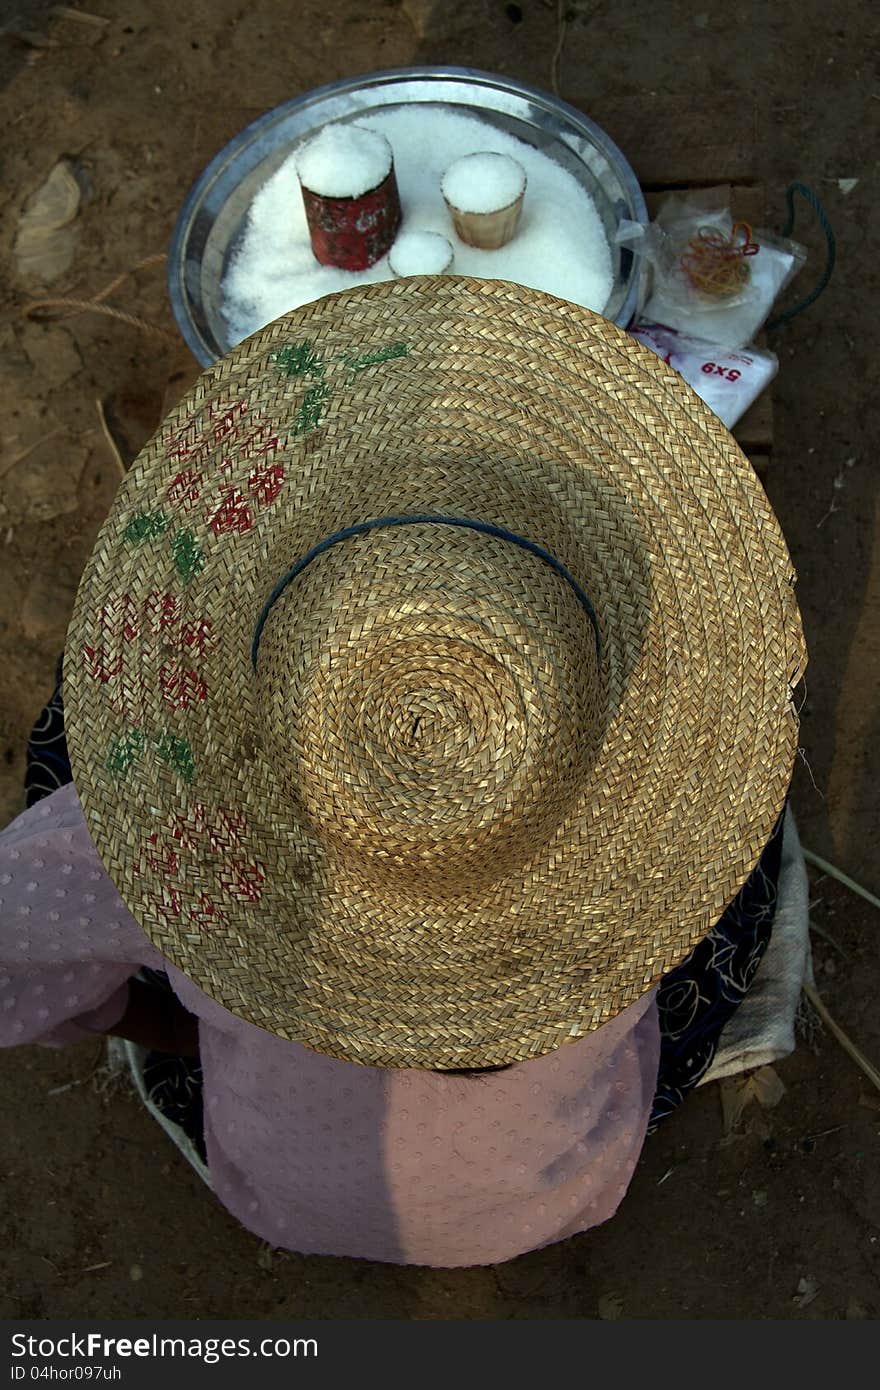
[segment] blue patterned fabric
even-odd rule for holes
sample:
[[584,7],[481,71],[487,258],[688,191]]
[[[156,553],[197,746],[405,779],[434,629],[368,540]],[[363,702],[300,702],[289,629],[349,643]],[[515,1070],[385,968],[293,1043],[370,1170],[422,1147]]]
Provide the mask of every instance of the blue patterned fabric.
[[[744,998],[770,940],[776,905],[781,860],[782,814],[755,869],[721,918],[683,963],[662,978],[658,991],[661,1049],[657,1084],[648,1133],[653,1133],[665,1117],[675,1109],[711,1066],[722,1030]],[[182,1127],[205,1161],[202,1122],[202,1073],[198,1061],[155,1052],[146,1059],[144,1078],[150,1097],[167,1117]],[[72,780],[64,733],[61,664],[59,660],[56,689],[36,723],[28,745],[26,788],[28,806]],[[171,988],[163,972],[141,971],[155,989]]]
[[657,993],[661,1035],[661,1051],[657,1085],[648,1132],[652,1132],[706,1073],[715,1055],[721,1031],[744,998],[770,940],[776,908],[781,863],[783,812],[752,874],[717,923],[682,964],[663,976]]
[[55,690],[37,720],[31,733],[27,750],[25,781],[26,804],[28,809],[38,801],[72,780],[64,727],[62,695],[62,679],[63,657],[58,658]]

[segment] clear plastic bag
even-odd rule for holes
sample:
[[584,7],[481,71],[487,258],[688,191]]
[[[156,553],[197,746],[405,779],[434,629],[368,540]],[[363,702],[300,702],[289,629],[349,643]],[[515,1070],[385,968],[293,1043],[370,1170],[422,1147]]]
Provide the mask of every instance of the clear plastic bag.
[[686,335],[664,326],[640,320],[628,330],[630,334],[649,348],[680,374],[728,428],[732,428],[775,376],[778,370],[778,358],[770,351],[750,347],[744,351],[729,349]]
[[651,273],[651,281],[641,317],[733,350],[752,342],[768,315],[777,296],[804,264],[807,251],[797,243],[734,222],[728,206],[717,206],[717,192],[668,196],[656,220],[649,225],[621,222],[615,239],[643,258]]

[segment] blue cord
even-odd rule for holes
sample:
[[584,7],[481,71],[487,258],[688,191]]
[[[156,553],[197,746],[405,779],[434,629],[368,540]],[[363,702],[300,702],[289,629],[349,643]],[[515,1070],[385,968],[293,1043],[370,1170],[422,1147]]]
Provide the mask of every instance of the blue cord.
[[795,222],[795,212],[794,199],[796,194],[804,198],[815,213],[826,239],[826,262],[823,274],[818,284],[804,299],[775,317],[766,324],[766,331],[771,332],[801,313],[816,301],[828,285],[836,263],[836,240],[826,213],[817,195],[806,185],[796,182],[790,185],[786,191],[787,209],[787,219],[781,235],[786,238],[791,236]]
[[319,542],[278,581],[266,601],[256,624],[251,650],[252,666],[256,670],[260,638],[271,608],[293,579],[303,571],[310,562],[340,542],[376,529],[414,524],[437,524],[471,529],[514,544],[543,560],[567,582],[589,617],[593,627],[598,660],[600,653],[600,638],[598,620],[594,609],[584,591],[563,564],[550,553],[535,543],[495,525],[456,517],[417,514],[376,518],[341,530]]

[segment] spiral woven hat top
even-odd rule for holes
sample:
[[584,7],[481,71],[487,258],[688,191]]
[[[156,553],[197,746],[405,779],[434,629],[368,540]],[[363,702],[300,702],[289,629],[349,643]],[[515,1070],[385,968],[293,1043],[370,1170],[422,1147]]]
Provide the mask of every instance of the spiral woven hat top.
[[601,317],[521,286],[453,277],[419,277],[354,289],[294,311],[255,335],[204,374],[145,449],[122,484],[81,582],[65,657],[66,719],[75,780],[94,842],[129,909],[166,956],[219,1002],[254,1024],[337,1058],[395,1067],[481,1067],[538,1056],[603,1024],[643,993],[708,931],[754,866],[783,803],[798,739],[791,692],[806,663],[791,562],[774,516],[747,460],[716,418],[672,370]]

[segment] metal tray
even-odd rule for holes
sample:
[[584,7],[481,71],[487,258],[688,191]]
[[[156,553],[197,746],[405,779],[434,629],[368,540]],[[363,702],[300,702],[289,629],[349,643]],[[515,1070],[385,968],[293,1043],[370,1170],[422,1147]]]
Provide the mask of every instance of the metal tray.
[[255,196],[297,146],[328,122],[362,117],[378,107],[391,108],[413,103],[438,103],[478,116],[550,155],[577,178],[593,199],[611,244],[615,275],[611,296],[603,311],[606,317],[625,327],[636,312],[639,268],[631,253],[613,244],[613,234],[621,219],[647,222],[647,212],[639,183],[623,155],[603,131],[580,112],[546,92],[504,77],[455,66],[396,69],[342,80],[317,88],[264,114],[233,139],[206,168],[187,197],[174,230],[169,251],[168,282],[172,309],[186,342],[203,366],[211,364],[231,348],[221,309],[224,271],[243,235],[248,210]]

